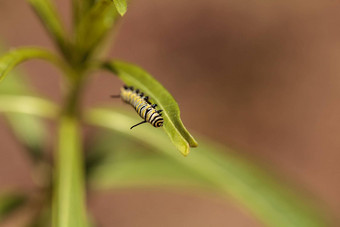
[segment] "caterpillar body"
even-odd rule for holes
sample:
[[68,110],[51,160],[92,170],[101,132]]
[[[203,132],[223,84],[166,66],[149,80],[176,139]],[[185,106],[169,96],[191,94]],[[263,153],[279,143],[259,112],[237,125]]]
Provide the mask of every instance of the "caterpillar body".
[[161,114],[162,110],[156,110],[156,108],[157,104],[151,104],[149,101],[149,97],[144,95],[145,94],[138,89],[135,89],[131,86],[129,87],[125,85],[121,88],[121,92],[119,96],[110,96],[113,97],[119,97],[125,102],[131,105],[136,111],[139,115],[140,117],[144,119],[145,120],[131,127],[130,129],[144,123],[149,122],[152,126],[156,127],[160,127],[163,126],[164,120]]

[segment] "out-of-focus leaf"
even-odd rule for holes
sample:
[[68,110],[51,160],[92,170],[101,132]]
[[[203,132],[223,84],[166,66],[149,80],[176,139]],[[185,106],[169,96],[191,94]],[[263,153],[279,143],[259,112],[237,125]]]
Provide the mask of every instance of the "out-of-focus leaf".
[[73,22],[76,27],[77,25],[79,20],[82,14],[82,7],[81,2],[86,2],[88,1],[76,0],[72,0],[73,18]]
[[39,97],[30,85],[32,85],[17,73],[15,73],[12,70],[11,76],[4,81],[1,82],[0,87],[0,113],[2,112],[6,114],[16,113],[21,114],[35,115],[35,116],[47,118],[55,118],[59,111],[58,106],[52,102],[46,99]]
[[60,19],[55,6],[54,6],[50,0],[28,0],[39,17],[42,23],[46,28],[49,32],[62,52],[63,54],[68,55],[69,47],[69,45],[67,39],[66,40],[67,35],[66,30],[63,25]]
[[[86,58],[90,56],[101,43],[101,42],[106,36],[114,24],[117,18],[117,13],[113,2],[109,0],[98,0],[95,4],[83,17],[79,22],[76,32],[76,39],[77,51],[79,52],[79,56]],[[85,59],[79,59],[83,61]]]
[[95,188],[101,189],[115,187],[132,187],[141,186],[145,187],[166,186],[168,187],[189,186],[195,187],[198,183],[202,187],[207,186],[207,182],[184,166],[174,160],[166,158],[161,153],[152,151],[150,148],[127,137],[117,133],[108,133],[104,134],[102,133],[91,142],[92,146],[88,147],[88,156],[87,161],[88,165],[88,174],[91,185]]
[[[126,113],[122,113],[108,109],[95,109],[87,114],[87,120],[90,124],[108,128],[126,135],[148,145],[152,149],[160,152],[167,158],[175,161],[197,175],[197,179],[203,178],[207,184],[207,188],[213,189],[222,195],[233,198],[237,202],[243,205],[262,221],[269,226],[316,227],[328,226],[327,221],[324,217],[322,212],[310,204],[310,200],[296,193],[270,174],[245,158],[230,150],[214,144],[204,143],[197,150],[188,157],[184,159],[172,152],[171,146],[163,134],[150,127],[140,127],[135,131],[127,129],[126,125],[134,121]],[[130,185],[139,174],[131,172],[132,166],[130,166],[130,175],[124,175],[132,178]],[[113,177],[115,183],[120,179]],[[111,172],[114,175],[119,173]],[[124,179],[125,183],[129,179]],[[174,175],[177,175],[176,170]],[[137,180],[137,185],[140,185]]]
[[27,47],[25,48],[21,48],[15,49],[7,53],[0,57],[0,81],[16,66],[21,63],[27,60],[34,59],[41,59],[46,60],[55,64],[59,66],[64,69],[65,69],[63,64],[61,60],[55,55],[49,51],[39,48],[31,47]]
[[26,197],[20,194],[10,193],[1,193],[0,196],[0,222],[6,218],[9,215],[14,212],[18,209],[23,205],[24,205],[26,201]]
[[30,115],[14,113],[10,113],[6,117],[14,133],[21,143],[23,143],[29,152],[30,155],[33,160],[38,160],[42,158],[47,134],[47,131],[42,121],[36,117]]
[[209,184],[202,184],[202,179],[195,179],[200,177],[195,174],[190,174],[185,167],[171,160],[160,157],[145,157],[144,159],[140,159],[107,163],[103,165],[99,165],[94,170],[90,176],[91,183],[94,187],[104,189],[104,188],[121,187],[132,187],[145,186],[149,187],[171,186],[195,186],[199,185],[205,187]]
[[126,0],[113,0],[113,1],[118,12],[122,17],[126,12],[127,10],[127,4]]
[[54,194],[52,203],[52,227],[82,227],[87,225],[85,202],[85,194],[84,190],[85,186],[84,181],[84,171],[81,144],[81,138],[78,120],[65,116],[61,118],[59,129],[58,144],[58,149],[55,157],[56,161],[55,183],[53,187]]
[[91,8],[94,5],[95,1],[96,0],[72,0],[73,16],[73,20],[75,27],[76,27],[81,19]]
[[[47,131],[43,122],[39,117],[50,118],[55,118],[58,113],[58,109],[56,105],[47,100],[38,97],[21,95],[5,95],[0,93],[0,114],[3,113],[17,138],[25,147],[28,152],[29,156],[35,161],[39,160],[43,157],[43,153],[46,141]],[[7,80],[3,83],[6,84]]]
[[[41,119],[31,115],[23,114],[12,112],[6,112],[5,110],[4,114],[10,126],[17,138],[25,147],[29,153],[29,154],[35,161],[43,157],[43,151],[45,143],[47,132],[43,123]],[[18,95],[33,94],[29,85],[22,77],[19,78],[17,72],[13,75],[12,75],[4,81],[2,83],[0,87],[0,98],[5,95],[11,95],[15,97]],[[2,105],[2,109],[6,109],[6,106]]]
[[30,87],[31,84],[23,77],[21,73],[20,74],[16,73],[13,71],[10,72],[11,75],[5,80],[1,82],[0,87],[0,95],[30,95],[35,94],[31,86]]
[[51,225],[51,209],[48,203],[47,204],[46,203],[41,209],[35,216],[27,226],[28,227],[50,227]]
[[149,74],[140,68],[131,64],[120,62],[113,61],[105,64],[104,63],[104,67],[114,73],[129,86],[134,86],[142,91],[149,96],[151,100],[159,106],[159,108],[163,110],[162,115],[164,119],[164,123],[163,127],[166,132],[174,144],[183,155],[188,155],[189,151],[189,147],[197,147],[197,142],[184,126],[180,118],[180,111],[177,103],[168,91],[156,80]]
[[56,105],[49,101],[45,99],[37,97],[31,96],[4,95],[0,95],[0,112],[9,113],[18,113],[34,115],[36,116],[50,118],[54,118],[57,116],[58,112],[58,108]]

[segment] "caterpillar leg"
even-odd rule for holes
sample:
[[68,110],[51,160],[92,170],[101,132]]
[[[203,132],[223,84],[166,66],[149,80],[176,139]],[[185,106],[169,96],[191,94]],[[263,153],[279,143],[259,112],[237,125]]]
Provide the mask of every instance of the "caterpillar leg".
[[148,121],[143,121],[139,123],[135,125],[134,125],[129,129],[131,129],[139,125],[147,122]]

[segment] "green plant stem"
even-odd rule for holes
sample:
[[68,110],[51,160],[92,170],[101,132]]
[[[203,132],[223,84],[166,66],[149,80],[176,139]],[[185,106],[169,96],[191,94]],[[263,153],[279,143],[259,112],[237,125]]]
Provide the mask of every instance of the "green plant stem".
[[68,36],[67,32],[64,25],[61,20],[60,16],[53,1],[49,0],[28,0],[31,5],[44,26],[54,40],[58,48],[66,59],[69,59],[70,51],[70,44],[67,38]]
[[59,124],[58,147],[55,159],[56,164],[55,171],[55,179],[52,216],[53,227],[78,227],[86,226],[85,192],[83,157],[81,146],[81,136],[78,106],[82,83],[77,80],[72,85],[69,91],[66,103],[62,111]]
[[80,5],[79,0],[72,0],[73,16],[73,21],[74,27],[76,27],[78,23],[80,14]]
[[[71,76],[72,80],[70,81],[70,85],[71,87],[68,94],[65,105],[62,111],[62,114],[65,115],[72,117],[79,117],[80,113],[79,105],[80,103],[80,98],[83,87],[84,81],[84,76]],[[84,73],[80,72],[76,74],[75,75],[83,74]]]

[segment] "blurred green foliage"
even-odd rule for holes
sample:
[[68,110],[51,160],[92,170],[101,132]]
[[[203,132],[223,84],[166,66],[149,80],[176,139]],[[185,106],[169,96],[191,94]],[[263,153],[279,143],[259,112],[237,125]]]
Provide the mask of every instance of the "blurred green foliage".
[[24,195],[13,192],[2,192],[4,193],[0,193],[0,222],[10,215],[18,209],[23,205],[24,205],[26,201],[26,197]]
[[[110,188],[131,188],[150,187],[183,188],[190,189],[191,193],[210,192],[233,200],[246,208],[263,223],[269,226],[294,226],[298,227],[325,226],[329,225],[323,212],[310,203],[308,198],[302,196],[263,169],[256,163],[225,147],[209,141],[200,137],[200,146],[186,158],[175,152],[176,148],[188,156],[189,147],[197,147],[197,142],[185,128],[180,118],[179,107],[168,91],[155,79],[145,71],[133,64],[110,60],[100,59],[98,51],[121,15],[126,13],[127,5],[125,0],[72,1],[74,22],[71,34],[66,31],[52,0],[28,0],[54,41],[59,51],[59,55],[43,49],[34,47],[14,49],[0,57],[0,79],[4,79],[0,85],[0,111],[6,118],[13,133],[28,151],[27,155],[36,164],[33,173],[40,172],[37,189],[42,198],[42,205],[30,209],[37,209],[30,226],[80,227],[92,225],[86,207],[86,184],[92,190],[100,191]],[[93,71],[107,69],[128,85],[133,85],[145,91],[164,111],[164,132],[149,126],[129,130],[129,126],[135,123],[136,115],[112,108],[102,107],[80,110],[79,105],[84,85]],[[65,89],[63,105],[58,106],[49,100],[36,94],[27,82],[10,71],[19,64],[30,59],[42,59],[52,63],[62,71]],[[25,199],[35,200],[36,196],[30,193],[24,196],[13,191],[0,196],[0,221],[21,206],[32,206]],[[46,154],[46,141],[48,133],[44,118],[58,122],[57,144],[54,151],[54,162],[50,160]],[[98,128],[92,140],[84,149],[81,127],[84,123]]]

